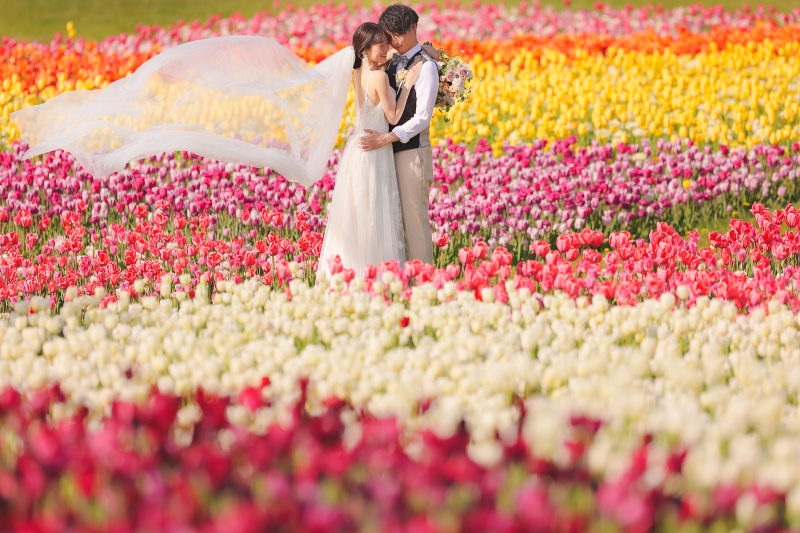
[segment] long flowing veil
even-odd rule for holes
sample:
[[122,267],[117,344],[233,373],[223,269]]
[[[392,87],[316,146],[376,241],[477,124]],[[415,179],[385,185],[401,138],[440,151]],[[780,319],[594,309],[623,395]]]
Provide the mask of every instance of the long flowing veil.
[[354,59],[352,46],[341,50],[313,67],[271,38],[257,36],[226,36],[189,42],[169,49],[145,62],[129,77],[117,80],[102,90],[77,90],[63,93],[42,104],[14,112],[11,117],[31,147],[24,155],[25,159],[57,149],[69,151],[93,176],[102,177],[123,169],[128,162],[168,151],[187,150],[213,159],[259,167],[270,167],[290,180],[308,186],[321,179],[335,144],[344,111]]

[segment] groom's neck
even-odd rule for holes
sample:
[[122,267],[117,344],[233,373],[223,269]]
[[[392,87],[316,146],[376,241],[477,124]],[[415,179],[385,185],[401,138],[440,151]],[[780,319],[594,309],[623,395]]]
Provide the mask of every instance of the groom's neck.
[[403,52],[400,52],[400,54],[404,54],[411,50],[416,46],[419,44],[417,40],[413,40],[413,44],[412,42]]

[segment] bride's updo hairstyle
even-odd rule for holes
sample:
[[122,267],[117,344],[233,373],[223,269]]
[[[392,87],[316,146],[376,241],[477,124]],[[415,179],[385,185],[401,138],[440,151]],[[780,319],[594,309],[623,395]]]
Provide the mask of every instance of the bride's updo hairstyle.
[[355,54],[354,69],[360,68],[362,64],[362,55],[375,44],[379,44],[385,41],[391,42],[391,37],[383,27],[375,23],[369,22],[361,24],[355,31],[352,40],[352,44]]

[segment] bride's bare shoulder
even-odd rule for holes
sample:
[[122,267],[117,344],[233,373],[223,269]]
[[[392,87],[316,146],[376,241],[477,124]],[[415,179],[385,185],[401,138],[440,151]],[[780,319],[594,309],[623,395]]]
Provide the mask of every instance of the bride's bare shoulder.
[[373,83],[388,83],[388,74],[383,70],[376,70],[373,76]]

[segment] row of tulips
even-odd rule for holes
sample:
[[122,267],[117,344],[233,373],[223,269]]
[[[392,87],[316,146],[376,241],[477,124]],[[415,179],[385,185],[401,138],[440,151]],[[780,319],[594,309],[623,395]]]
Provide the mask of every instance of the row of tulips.
[[[231,422],[231,410],[261,411],[269,403],[256,388],[241,392],[236,402],[199,391],[186,399],[153,391],[141,405],[116,400],[108,417],[87,424],[84,410],[52,423],[47,414],[63,406],[64,395],[56,385],[24,398],[11,388],[0,393],[0,440],[5,452],[0,460],[0,520],[7,531],[133,531],[218,530],[328,533],[373,530],[395,533],[584,531],[597,528],[610,531],[684,531],[703,527],[731,530],[737,526],[772,532],[799,523],[798,497],[759,486],[720,485],[710,490],[680,488],[687,450],[678,448],[661,458],[650,438],[642,440],[630,456],[625,470],[612,481],[603,481],[590,470],[587,452],[602,421],[583,416],[571,416],[563,460],[556,461],[537,455],[537,442],[527,442],[522,431],[499,443],[501,458],[490,467],[469,458],[470,438],[463,425],[446,437],[431,431],[403,435],[395,419],[382,420],[353,411],[342,401],[332,397],[317,414],[309,414],[303,404],[304,394],[281,424],[274,422],[259,432],[251,432]],[[528,423],[523,410],[519,427]]]
[[583,146],[594,139],[616,143],[647,137],[654,143],[659,138],[672,139],[688,137],[697,143],[752,147],[760,142],[772,144],[789,143],[797,139],[800,132],[800,102],[797,98],[800,40],[779,47],[769,42],[730,47],[696,55],[618,50],[597,56],[583,53],[572,59],[560,52],[550,51],[537,56],[532,52],[522,51],[507,65],[486,61],[473,61],[473,69],[480,81],[473,84],[469,104],[457,106],[449,113],[449,122],[440,121],[435,124],[435,136],[473,145],[481,138],[487,138],[497,151],[505,140],[513,144],[529,143],[536,139],[563,139],[575,134]]
[[[130,169],[99,180],[87,174],[69,153],[60,151],[20,163],[18,157],[27,147],[15,142],[15,151],[0,154],[0,192],[7,201],[0,211],[1,299],[8,306],[24,295],[48,295],[60,302],[65,289],[74,285],[91,295],[97,287],[107,291],[109,299],[119,289],[129,290],[138,279],[157,284],[164,274],[190,276],[193,286],[202,275],[216,281],[260,277],[266,284],[278,286],[294,276],[313,280],[323,237],[326,213],[333,190],[339,154],[332,155],[329,173],[310,189],[286,182],[270,171],[214,162],[187,153],[167,154],[133,164]],[[578,148],[569,139],[549,144],[539,140],[531,146],[507,147],[498,158],[484,142],[472,150],[449,142],[434,148],[434,184],[430,197],[430,215],[436,235],[436,265],[441,268],[458,263],[460,249],[484,242],[490,253],[499,247],[509,250],[515,263],[545,255],[535,251],[545,244],[555,248],[563,235],[602,227],[607,234],[624,229],[635,238],[646,237],[657,221],[668,221],[683,233],[705,220],[734,215],[733,205],[767,199],[796,198],[800,147],[759,146],[749,151],[722,146],[718,151],[681,143],[640,144]]]
[[[564,34],[592,34],[619,37],[650,30],[661,36],[675,36],[685,31],[698,34],[721,28],[747,29],[759,26],[776,27],[800,23],[800,9],[783,12],[761,6],[755,9],[727,10],[721,6],[709,7],[698,5],[665,9],[660,6],[648,6],[632,9],[616,9],[602,2],[595,2],[593,10],[555,9],[551,6],[541,6],[539,2],[522,2],[514,7],[476,1],[470,7],[457,3],[442,6],[436,2],[423,2],[412,5],[420,16],[418,28],[421,33],[445,40],[472,40],[505,39],[517,35],[548,37]],[[228,18],[215,16],[206,21],[179,21],[167,28],[139,24],[135,33],[111,36],[98,44],[102,53],[122,53],[130,51],[148,51],[151,46],[166,48],[194,40],[230,34],[252,34],[269,36],[288,46],[312,48],[349,42],[355,29],[361,22],[378,20],[384,6],[347,5],[343,2],[338,5],[322,4],[296,9],[290,3],[281,8],[267,9],[247,19],[236,13]]]
[[[645,136],[649,139],[687,137],[698,143],[715,143],[751,147],[760,142],[774,144],[796,140],[799,132],[800,103],[795,97],[800,70],[798,26],[771,30],[727,31],[722,41],[737,36],[744,43],[718,48],[714,36],[704,37],[710,49],[696,53],[662,53],[663,46],[642,46],[649,40],[638,37],[613,43],[595,37],[589,43],[573,37],[549,40],[521,37],[512,42],[500,41],[469,45],[458,42],[439,45],[473,52],[470,61],[478,79],[468,100],[445,115],[438,111],[431,129],[434,140],[448,138],[474,146],[480,138],[487,138],[497,153],[505,140],[516,145],[542,138],[553,140],[576,135],[583,146],[592,140],[622,142]],[[101,54],[95,49],[82,55],[58,49],[53,58],[25,47],[0,58],[0,78],[2,82],[0,127],[6,142],[19,138],[19,130],[8,118],[13,111],[45,101],[66,90],[101,88],[129,73],[156,51],[125,56]],[[352,88],[337,143],[342,145],[354,123]],[[253,110],[237,110],[231,118],[236,124],[237,113],[249,113]]]
[[[439,36],[436,42],[444,49],[457,50],[468,60],[477,56],[493,60],[496,64],[508,64],[523,51],[529,51],[538,59],[554,52],[560,53],[572,59],[583,54],[614,54],[617,50],[662,53],[668,50],[675,55],[696,54],[720,50],[738,45],[757,44],[769,41],[778,49],[797,42],[798,25],[791,24],[784,26],[760,25],[753,27],[716,26],[706,33],[692,33],[683,28],[675,35],[660,35],[652,29],[619,36],[581,32],[546,35],[524,32],[511,36],[505,34],[480,40],[449,37],[442,37],[438,31],[430,34]],[[130,73],[143,62],[157,53],[180,43],[163,43],[144,40],[145,44],[134,50],[123,48],[114,50],[93,41],[74,40],[58,35],[50,43],[20,42],[5,37],[0,48],[0,56],[5,62],[0,68],[1,78],[9,80],[3,88],[5,92],[47,99],[57,93],[78,88],[92,89],[103,86]],[[349,43],[349,39],[332,43],[318,42],[313,46],[300,46],[284,43],[307,61],[316,63]],[[185,40],[186,42],[216,35],[205,35]],[[263,35],[275,38],[270,32]]]
[[[759,25],[778,26],[800,22],[800,9],[781,12],[761,6],[752,10],[726,10],[720,6],[708,7],[697,5],[667,9],[651,6],[632,9],[616,9],[602,2],[596,2],[591,10],[555,9],[551,6],[541,6],[539,2],[522,2],[514,7],[476,1],[469,7],[455,2],[444,6],[434,2],[423,2],[413,5],[420,16],[419,31],[448,40],[469,40],[504,39],[516,35],[532,35],[550,37],[561,34],[587,33],[623,36],[651,29],[663,36],[675,35],[684,30],[701,34],[717,28],[751,28]],[[294,9],[289,4],[285,8],[259,13],[248,19],[238,15],[201,23],[180,24],[167,28],[141,26],[135,34],[110,37],[102,43],[111,51],[135,49],[139,42],[153,41],[162,46],[172,46],[186,41],[218,35],[246,33],[267,34],[287,44],[298,44],[310,48],[326,43],[336,44],[349,41],[355,28],[363,21],[377,21],[384,6],[349,6],[341,2],[338,6],[316,5],[306,9]]]
[[645,138],[640,144],[601,145],[595,141],[587,147],[576,147],[573,137],[548,144],[541,140],[529,146],[507,146],[500,157],[490,157],[487,145],[481,142],[473,152],[464,146],[448,143],[435,152],[442,162],[435,168],[430,215],[436,231],[452,236],[451,258],[461,245],[470,246],[470,236],[480,236],[493,248],[497,245],[509,247],[517,259],[525,258],[531,241],[544,240],[554,243],[559,235],[588,228],[614,231],[625,229],[638,237],[646,237],[657,221],[666,221],[686,231],[696,228],[701,222],[731,216],[733,205],[767,199],[798,196],[795,181],[800,163],[800,146],[796,143],[787,150],[782,147],[761,145],[752,150],[702,147],[689,143],[659,141],[652,146]]

